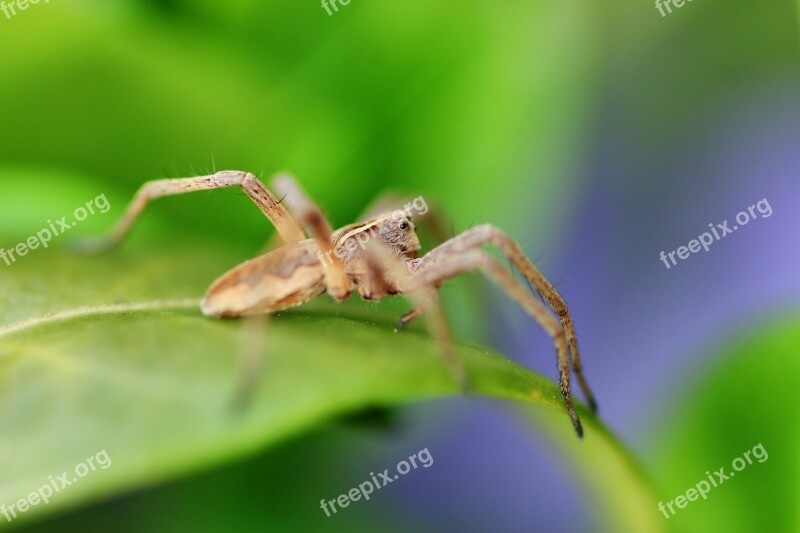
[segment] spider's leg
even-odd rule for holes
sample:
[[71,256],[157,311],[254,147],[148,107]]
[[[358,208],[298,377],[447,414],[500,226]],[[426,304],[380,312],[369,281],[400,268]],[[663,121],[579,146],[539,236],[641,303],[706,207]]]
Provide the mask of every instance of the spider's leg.
[[494,226],[486,224],[478,226],[466,231],[441,245],[427,254],[425,259],[426,263],[435,263],[441,259],[476,249],[485,244],[492,244],[498,247],[508,258],[525,278],[538,290],[558,316],[565,334],[568,347],[570,362],[589,406],[594,413],[597,409],[597,404],[584,374],[576,337],[574,324],[565,302],[561,296],[525,255],[517,243],[502,231]]
[[436,261],[428,262],[428,256],[424,257],[421,265],[414,276],[414,282],[424,285],[438,285],[451,278],[470,271],[481,270],[492,279],[534,319],[542,326],[553,339],[557,354],[560,390],[573,425],[579,437],[583,435],[582,425],[573,404],[571,396],[570,374],[568,350],[565,334],[560,324],[546,308],[497,261],[485,252],[475,249],[462,252],[456,252],[446,257],[439,255]]
[[[279,199],[279,203],[283,205],[295,219],[298,219],[302,212],[313,210],[321,213],[321,209],[309,198],[299,185],[294,177],[285,173],[281,173],[274,176],[269,183],[271,188]],[[278,235],[271,235],[262,252],[266,253],[279,247],[283,244]],[[325,223],[329,232],[332,233],[333,229],[326,219]]]
[[286,244],[298,242],[305,238],[301,227],[289,214],[269,190],[253,174],[237,171],[221,171],[212,175],[190,178],[156,180],[145,183],[136,194],[122,217],[109,235],[103,238],[79,243],[79,249],[90,252],[104,250],[118,245],[128,233],[147,205],[150,201],[161,197],[205,190],[237,186],[241,187],[273,224]]
[[320,260],[325,268],[325,276],[327,291],[334,299],[343,300],[350,295],[350,283],[341,260],[334,253],[332,238],[333,230],[331,225],[318,205],[309,199],[299,186],[294,178],[284,173],[275,177],[271,182],[272,188],[283,198],[282,202],[303,228],[308,230],[320,250]]
[[286,174],[279,174],[272,178],[270,185],[277,195],[282,198],[282,204],[286,206],[290,213],[298,219],[302,218],[303,214],[312,212],[317,214],[321,220],[320,227],[327,235],[333,234],[333,228],[324,216],[319,206],[310,199],[302,189],[293,176]]
[[397,324],[399,328],[407,325],[416,319],[424,314],[424,309],[418,307],[414,307],[398,319]]
[[[413,262],[397,254],[377,239],[371,239],[367,245],[366,254],[369,271],[373,272],[368,282],[371,290],[386,289],[389,285],[398,293],[409,299],[412,303],[426,318],[426,325],[433,336],[438,340],[442,357],[449,372],[462,390],[469,390],[469,381],[465,369],[454,353],[447,323],[444,313],[437,299],[437,287],[433,284],[420,284],[415,279]],[[374,277],[380,272],[381,281],[377,283]]]
[[238,411],[246,409],[251,403],[262,378],[266,350],[268,325],[271,315],[265,315],[245,317],[242,321],[242,337],[241,356],[235,386],[233,398],[233,408]]

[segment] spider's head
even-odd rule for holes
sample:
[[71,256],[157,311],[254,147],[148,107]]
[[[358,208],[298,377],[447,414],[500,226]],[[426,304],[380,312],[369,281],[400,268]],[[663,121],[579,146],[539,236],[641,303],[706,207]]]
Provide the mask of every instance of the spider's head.
[[332,236],[333,248],[338,252],[337,256],[352,260],[362,257],[371,239],[379,239],[382,243],[393,251],[408,258],[413,259],[417,258],[418,252],[421,247],[420,242],[415,232],[415,227],[406,213],[400,210],[377,216],[367,221],[346,226],[336,231]]
[[409,216],[400,209],[394,212],[382,215],[376,218],[378,230],[378,236],[389,248],[406,257],[413,259],[417,258],[418,252],[421,247],[419,239],[415,231],[415,227]]

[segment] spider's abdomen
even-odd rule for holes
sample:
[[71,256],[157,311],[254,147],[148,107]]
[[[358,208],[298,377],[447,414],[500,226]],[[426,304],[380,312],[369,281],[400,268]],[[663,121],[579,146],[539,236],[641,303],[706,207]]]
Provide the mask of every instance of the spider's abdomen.
[[201,305],[202,312],[207,316],[230,317],[270,313],[302,304],[323,293],[325,289],[323,268],[317,256],[317,249],[312,240],[305,240],[293,245],[286,246],[241,264],[224,274],[211,285]]

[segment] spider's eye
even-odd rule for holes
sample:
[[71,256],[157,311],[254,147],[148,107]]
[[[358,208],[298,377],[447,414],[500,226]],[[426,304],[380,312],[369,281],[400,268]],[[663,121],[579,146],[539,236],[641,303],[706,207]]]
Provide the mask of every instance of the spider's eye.
[[405,230],[409,229],[409,223],[405,221],[404,221],[400,223],[399,227],[401,230]]

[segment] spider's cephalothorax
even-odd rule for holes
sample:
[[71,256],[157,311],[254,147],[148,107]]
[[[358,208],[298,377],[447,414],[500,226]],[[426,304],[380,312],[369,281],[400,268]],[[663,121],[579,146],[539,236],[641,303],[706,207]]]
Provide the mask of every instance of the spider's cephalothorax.
[[[596,403],[583,373],[572,318],[561,296],[528,259],[514,240],[497,228],[488,224],[475,227],[442,243],[419,258],[420,243],[408,210],[392,209],[398,205],[397,199],[379,201],[356,223],[334,231],[320,209],[306,197],[292,178],[284,175],[273,179],[272,188],[284,198],[280,201],[252,174],[236,171],[222,171],[209,176],[151,181],[143,185],[110,235],[88,245],[89,249],[104,249],[117,244],[123,239],[150,200],[164,196],[232,186],[240,186],[275,226],[282,242],[279,246],[265,254],[245,262],[224,274],[211,285],[201,305],[204,314],[216,317],[237,317],[271,313],[302,304],[326,292],[337,301],[345,300],[355,290],[366,300],[377,300],[387,295],[402,294],[413,300],[414,308],[399,320],[400,326],[424,315],[437,338],[442,342],[444,358],[454,376],[465,381],[464,371],[451,352],[446,326],[436,296],[439,288],[446,280],[470,271],[481,270],[494,281],[552,336],[557,354],[560,391],[576,431],[582,436],[582,427],[571,397],[570,370],[574,372],[592,410],[596,410]],[[550,309],[544,305],[499,262],[481,248],[485,245],[495,245],[545,300]]]

